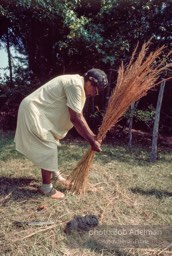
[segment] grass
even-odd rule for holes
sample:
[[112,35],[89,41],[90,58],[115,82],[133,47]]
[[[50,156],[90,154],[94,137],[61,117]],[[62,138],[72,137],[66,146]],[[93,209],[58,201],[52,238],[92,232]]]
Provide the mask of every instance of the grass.
[[[38,195],[37,188],[41,184],[40,170],[24,157],[15,151],[14,146],[12,133],[2,134],[0,141],[0,213],[1,217],[0,226],[0,247],[1,255],[33,255],[82,256],[112,255],[116,256],[168,255],[172,255],[172,251],[168,248],[162,251],[162,248],[144,249],[102,248],[101,244],[92,241],[83,242],[82,235],[77,234],[75,238],[67,237],[63,230],[67,222],[77,215],[95,214],[99,218],[100,226],[104,224],[111,226],[120,225],[172,225],[172,192],[171,188],[172,172],[172,155],[168,152],[160,151],[160,158],[156,163],[152,164],[148,163],[149,155],[146,149],[135,147],[132,152],[128,152],[124,146],[113,146],[109,144],[103,145],[103,152],[97,154],[94,163],[90,176],[90,182],[92,187],[97,188],[97,192],[88,192],[84,196],[74,195],[67,191],[65,199],[61,201],[57,201]],[[61,171],[64,175],[68,175],[81,157],[87,148],[87,145],[81,141],[73,141],[65,140],[59,150],[59,166]],[[19,227],[15,225],[15,221],[36,221],[54,221],[55,225],[41,227],[29,226]],[[55,183],[56,188],[64,190],[61,186]],[[38,212],[39,206],[43,206],[42,210]]]

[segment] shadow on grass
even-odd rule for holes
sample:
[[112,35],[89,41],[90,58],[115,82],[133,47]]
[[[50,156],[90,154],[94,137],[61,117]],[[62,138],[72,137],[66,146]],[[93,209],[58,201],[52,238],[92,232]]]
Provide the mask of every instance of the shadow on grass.
[[137,188],[133,188],[129,189],[132,190],[130,191],[136,194],[139,194],[149,196],[155,196],[155,197],[160,199],[164,197],[172,197],[172,192],[170,192],[162,190],[153,189],[149,190],[145,190],[135,187]]
[[[103,251],[104,254],[103,255],[107,255],[108,256],[112,255],[121,256],[130,256],[132,255],[117,246],[109,245],[108,247],[108,243],[105,242],[107,241],[102,242],[102,243],[96,239],[92,239],[89,237],[89,233],[86,232],[84,235],[84,233],[80,233],[74,232],[76,233],[72,233],[72,235],[67,235],[67,243],[70,248],[85,248],[90,250],[91,252],[95,252],[101,255]],[[113,244],[113,239],[112,242]],[[106,237],[105,238],[106,240]]]
[[[22,200],[40,196],[40,195],[37,190],[37,183],[36,185],[37,180],[33,178],[25,178],[27,177],[19,178],[13,178],[0,176],[0,194],[2,198],[0,201],[1,203],[1,205],[6,205],[6,204],[9,200],[22,201]],[[30,183],[35,183],[33,184]]]
[[116,247],[117,248],[109,249],[111,248],[106,248],[100,243],[95,240],[88,240],[88,242],[86,242],[84,247],[91,250],[92,251],[94,251],[101,254],[102,256],[102,252],[106,252],[106,255],[124,256],[130,256],[132,255],[127,252],[126,252],[120,248],[120,249]]
[[121,151],[120,150],[112,153],[113,152],[107,152],[109,151],[105,150],[96,157],[104,164],[106,164],[110,162],[111,161],[115,161],[125,163],[131,166],[135,165],[133,166],[149,166],[151,165],[149,159],[149,157],[145,155],[140,154],[142,153],[136,152],[129,153],[127,150]]
[[106,164],[112,161],[116,161],[118,162],[125,163],[130,166],[149,167],[155,166],[160,163],[160,164],[167,163],[171,163],[171,155],[168,153],[170,152],[164,152],[164,154],[159,155],[159,156],[156,162],[154,163],[150,162],[150,156],[149,154],[150,152],[142,148],[135,148],[131,151],[129,151],[126,147],[112,148],[106,148],[108,147],[104,148],[102,152],[96,155],[97,159],[98,159],[104,164]]
[[24,186],[28,185],[32,182],[34,181],[36,182],[37,180],[33,178],[21,177],[17,178],[11,177],[1,176],[0,179],[0,186],[6,185],[13,186]]

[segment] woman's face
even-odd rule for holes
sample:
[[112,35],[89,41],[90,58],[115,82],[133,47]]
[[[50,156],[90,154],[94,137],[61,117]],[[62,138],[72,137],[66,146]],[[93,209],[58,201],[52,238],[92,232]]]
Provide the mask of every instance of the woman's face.
[[92,97],[90,96],[94,97],[98,95],[99,95],[98,90],[98,88],[97,87],[92,85],[91,81],[88,80],[85,84],[84,88],[85,90],[86,97]]

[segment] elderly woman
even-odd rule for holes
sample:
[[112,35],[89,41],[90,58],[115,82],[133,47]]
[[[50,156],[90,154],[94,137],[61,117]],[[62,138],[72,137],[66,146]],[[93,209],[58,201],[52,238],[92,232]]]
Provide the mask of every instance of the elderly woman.
[[75,75],[65,75],[59,76],[51,80],[42,86],[25,98],[23,100],[20,105],[18,113],[17,127],[15,136],[16,150],[23,154],[41,169],[42,175],[42,185],[39,190],[42,194],[47,195],[55,199],[62,199],[64,194],[54,189],[51,181],[53,174],[55,175],[60,182],[65,183],[65,179],[59,173],[58,168],[57,147],[61,139],[65,137],[68,131],[74,126],[79,134],[91,145],[92,150],[99,152],[101,150],[101,146],[100,142],[96,140],[96,136],[89,127],[82,113],[86,98],[90,96],[96,96],[107,86],[108,82],[106,74],[101,69],[90,69],[83,77],[77,74]]

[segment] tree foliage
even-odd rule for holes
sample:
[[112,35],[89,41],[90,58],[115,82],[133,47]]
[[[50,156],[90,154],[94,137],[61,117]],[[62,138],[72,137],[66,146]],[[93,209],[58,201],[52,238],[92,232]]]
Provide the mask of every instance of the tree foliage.
[[[152,49],[164,44],[169,48],[172,46],[171,39],[171,20],[172,6],[169,0],[88,0],[12,0],[0,0],[0,34],[1,42],[6,42],[6,36],[8,31],[9,42],[21,53],[27,57],[27,68],[15,68],[13,79],[14,84],[27,83],[34,83],[35,79],[41,84],[51,78],[59,74],[66,73],[83,73],[89,68],[94,67],[103,68],[108,74],[113,68],[113,76],[116,77],[116,72],[118,67],[121,62],[127,63],[133,50],[138,42],[142,43],[152,37]],[[32,86],[28,85],[31,91]],[[111,86],[113,88],[114,82]]]
[[122,59],[127,59],[138,41],[142,42],[154,36],[154,47],[163,43],[170,47],[171,34],[170,19],[171,8],[170,1],[156,0],[149,0],[143,1],[139,0],[112,0],[102,1],[94,0],[90,1],[80,0],[72,0],[68,1],[62,0],[58,1],[52,0],[29,0],[31,1],[16,0],[10,1],[1,1],[0,15],[3,26],[1,34],[3,41],[3,36],[6,29],[10,27],[11,35],[11,41],[20,51],[25,52],[28,57],[29,63],[29,69],[33,71],[41,80],[47,79],[47,76],[51,76],[58,72],[74,72],[79,69],[83,70],[91,66],[101,66],[107,69],[115,65],[117,66]]

